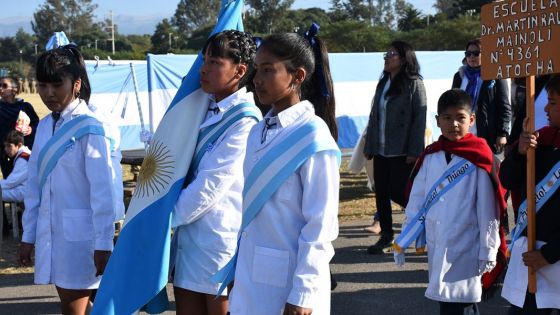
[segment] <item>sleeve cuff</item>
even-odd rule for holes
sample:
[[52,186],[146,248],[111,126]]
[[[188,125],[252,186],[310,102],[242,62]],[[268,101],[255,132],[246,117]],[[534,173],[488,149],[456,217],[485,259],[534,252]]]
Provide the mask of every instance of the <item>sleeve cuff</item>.
[[31,244],[35,244],[36,236],[35,234],[29,232],[25,232],[24,230],[21,240],[22,242]]
[[554,252],[554,247],[549,244],[544,244],[540,249],[541,254],[542,254],[546,261],[550,264],[554,264],[560,260],[560,254],[558,251]]
[[311,291],[307,289],[297,288],[293,288],[290,293],[288,297],[287,302],[293,305],[306,308],[312,308],[315,303],[314,302],[314,296]]
[[491,261],[496,261],[497,257],[498,249],[482,248],[479,251],[479,255],[478,259],[480,260]]
[[104,239],[102,240],[96,240],[95,243],[95,250],[113,251],[113,239]]

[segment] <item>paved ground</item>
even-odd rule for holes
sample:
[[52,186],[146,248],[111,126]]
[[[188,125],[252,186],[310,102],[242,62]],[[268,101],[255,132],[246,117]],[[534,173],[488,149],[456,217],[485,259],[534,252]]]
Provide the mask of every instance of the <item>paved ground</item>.
[[[376,314],[381,315],[410,314],[425,315],[438,313],[438,304],[423,297],[426,286],[427,276],[426,256],[408,255],[405,266],[401,268],[394,265],[392,255],[373,256],[365,254],[365,248],[377,239],[362,230],[370,223],[369,219],[361,219],[341,224],[339,238],[335,241],[336,254],[332,262],[332,271],[338,283],[338,287],[332,293],[332,314]],[[59,314],[56,290],[51,286],[42,286],[32,285],[33,278],[32,274],[19,274],[17,275],[0,275],[0,314]],[[499,296],[488,302],[480,304],[481,314],[490,314],[494,315],[505,314],[507,302]],[[401,222],[403,215],[401,211],[396,211],[395,216],[395,222]],[[169,311],[165,313],[173,315],[174,311]],[[401,224],[396,224],[395,228],[399,229]],[[172,302],[170,308],[175,309]],[[171,300],[173,297],[169,290]]]

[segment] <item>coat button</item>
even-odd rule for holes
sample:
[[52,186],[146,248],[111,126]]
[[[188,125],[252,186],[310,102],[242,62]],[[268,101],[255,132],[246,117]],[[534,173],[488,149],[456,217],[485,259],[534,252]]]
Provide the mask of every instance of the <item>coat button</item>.
[[245,238],[247,237],[247,232],[245,231],[242,232],[242,237]]

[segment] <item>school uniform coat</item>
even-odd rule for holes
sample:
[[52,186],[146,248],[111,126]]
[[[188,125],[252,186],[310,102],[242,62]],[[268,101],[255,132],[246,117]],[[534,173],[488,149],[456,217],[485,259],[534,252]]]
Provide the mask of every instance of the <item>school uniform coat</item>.
[[[68,146],[63,156],[58,160],[41,191],[39,187],[38,168],[38,156],[48,140],[53,136],[53,118],[50,114],[39,122],[34,150],[29,163],[29,174],[23,219],[23,242],[35,244],[35,283],[40,284],[52,283],[65,289],[97,289],[101,277],[95,277],[95,268],[93,258],[94,250],[113,250],[113,242],[116,200],[114,195],[110,149],[110,143],[107,138],[97,135],[87,135],[77,139],[73,144]],[[84,101],[76,100],[67,107],[61,114],[57,130],[76,117],[83,115],[95,116],[88,108]]]
[[[560,308],[560,190],[557,190],[543,205],[536,215],[536,249],[540,250],[542,254],[549,264],[537,271],[537,289],[535,297],[538,308]],[[523,263],[521,254],[527,251],[526,228],[519,239],[514,243],[501,295],[512,304],[522,308],[524,304],[528,282],[528,269]],[[525,201],[526,191],[526,157],[518,154],[516,145],[501,165],[500,178],[505,188],[519,191]],[[546,146],[539,143],[536,150],[535,177],[535,182],[539,183],[560,159],[560,151],[557,147]]]
[[[28,170],[28,159],[31,152],[26,146],[22,146],[17,152],[14,158],[14,167],[11,173],[6,179],[0,180],[0,184],[2,191],[2,200],[10,202],[23,202],[24,197],[25,193],[25,185],[27,180]],[[22,156],[23,153],[26,157]]]
[[[479,261],[495,261],[500,242],[498,231],[499,225],[499,212],[495,196],[495,192],[488,173],[482,169],[476,167],[476,170],[465,176],[450,190],[433,203],[426,217],[425,224],[428,258],[429,281],[425,296],[430,299],[445,302],[452,302],[471,303],[480,301],[482,290],[479,269]],[[413,184],[409,202],[406,208],[406,222],[410,222],[421,208],[430,189],[446,170],[462,159],[454,155],[449,165],[446,160],[444,150],[426,156]]]
[[[207,294],[216,295],[221,284],[210,282],[210,277],[223,267],[235,253],[238,232],[241,224],[243,177],[243,163],[249,131],[256,123],[255,118],[245,117],[234,123],[207,149],[196,171],[194,180],[182,190],[174,209],[172,219],[172,226],[177,228],[177,253],[175,265],[174,285],[186,289]],[[243,88],[218,103],[213,102],[210,106],[218,107],[220,111],[214,114],[211,110],[199,128],[203,129],[221,121],[225,112],[245,103],[254,104],[253,94]]]
[[[249,225],[241,232],[239,249],[233,289],[230,295],[230,311],[232,315],[282,314],[286,303],[313,309],[313,315],[330,314],[330,283],[329,262],[334,254],[332,242],[338,236],[338,207],[339,181],[338,162],[335,152],[323,151],[313,155],[302,165],[278,188]],[[272,148],[283,141],[291,131],[312,119],[316,121],[320,127],[321,139],[334,142],[325,123],[314,114],[313,105],[307,101],[303,101],[279,113],[276,117],[276,126],[263,134],[265,124],[263,120],[253,127],[249,135],[246,158],[244,164],[244,173],[246,177],[256,163]]]

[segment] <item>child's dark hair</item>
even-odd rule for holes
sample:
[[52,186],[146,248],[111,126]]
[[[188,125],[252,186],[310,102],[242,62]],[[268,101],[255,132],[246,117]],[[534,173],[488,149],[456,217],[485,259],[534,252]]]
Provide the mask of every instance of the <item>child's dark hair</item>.
[[446,110],[449,108],[460,108],[466,110],[470,115],[472,112],[471,98],[468,93],[460,89],[457,88],[448,90],[441,95],[438,101],[437,107],[437,111],[438,115],[442,114]]
[[548,82],[546,83],[545,87],[548,93],[552,92],[558,95],[560,95],[560,75],[552,75]]
[[[399,95],[403,90],[405,85],[408,84],[409,80],[413,80],[418,78],[422,79],[420,72],[420,66],[416,56],[414,48],[406,42],[397,40],[391,43],[390,47],[394,48],[398,55],[401,61],[401,66],[400,70],[395,77],[391,79],[392,82],[386,94],[388,96]],[[383,72],[383,77],[391,75],[387,72]]]
[[323,119],[327,125],[334,139],[338,140],[338,132],[335,114],[335,103],[333,83],[331,76],[327,49],[325,44],[319,37],[313,36],[311,40],[314,42],[313,48],[308,39],[307,39],[295,33],[285,33],[281,34],[273,34],[264,39],[259,49],[265,49],[285,63],[288,72],[294,72],[299,68],[305,69],[307,75],[302,85],[301,98],[310,101],[313,105],[315,109],[316,115]]
[[15,145],[24,144],[24,135],[20,132],[16,130],[11,130],[6,136],[4,140],[4,143],[13,144]]
[[91,93],[91,89],[83,57],[75,45],[72,44],[63,46],[45,52],[40,55],[37,61],[36,70],[37,82],[50,82],[48,83],[61,82],[65,77],[69,77],[74,82],[81,78],[81,86],[78,97],[84,100],[88,103]]
[[215,34],[210,37],[205,44],[201,54],[205,55],[207,51],[210,56],[232,59],[235,64],[246,64],[248,68],[246,73],[239,83],[239,88],[253,83],[249,79],[254,68],[254,60],[256,53],[256,44],[251,35],[247,33],[235,30],[227,30]]

